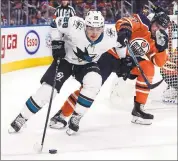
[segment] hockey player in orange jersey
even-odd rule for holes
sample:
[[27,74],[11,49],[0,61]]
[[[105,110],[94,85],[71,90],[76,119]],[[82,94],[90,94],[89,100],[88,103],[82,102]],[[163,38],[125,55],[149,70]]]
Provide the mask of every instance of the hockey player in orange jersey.
[[[152,82],[154,74],[154,66],[162,67],[166,63],[167,59],[167,55],[166,50],[168,46],[168,36],[165,31],[169,24],[170,20],[168,15],[164,12],[157,10],[152,20],[150,22],[145,15],[139,14],[134,14],[130,17],[126,17],[121,19],[116,22],[116,28],[118,36],[118,41],[120,44],[120,48],[126,48],[125,39],[129,40],[130,45],[139,63],[145,74],[150,82]],[[143,78],[138,69],[135,65],[132,58],[130,57],[128,52],[126,51],[123,59],[123,53],[118,53],[122,55],[121,59],[117,54],[117,49],[113,48],[103,55],[98,62],[101,69],[101,73],[103,78],[103,83],[109,76],[111,72],[115,71],[118,76],[131,79],[137,79],[135,87],[136,89],[136,93],[134,97],[134,107],[132,111],[133,118],[132,123],[145,124],[150,125],[154,117],[153,115],[144,112],[143,108],[146,103],[150,90],[145,83]],[[76,93],[71,94],[67,100],[62,107],[55,116],[51,118],[50,127],[54,128],[58,128],[65,127],[67,124],[66,117],[70,116],[73,112],[78,96],[79,91],[74,92]],[[113,66],[118,69],[112,69],[113,61],[115,65],[116,60],[120,66]]]

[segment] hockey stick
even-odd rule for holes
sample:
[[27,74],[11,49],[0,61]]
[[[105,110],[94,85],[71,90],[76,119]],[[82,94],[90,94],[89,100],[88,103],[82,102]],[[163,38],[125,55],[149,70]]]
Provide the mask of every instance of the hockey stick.
[[53,84],[51,93],[50,100],[49,104],[46,118],[45,125],[43,133],[42,142],[41,140],[41,145],[36,144],[35,146],[35,150],[39,151],[37,152],[42,152],[43,147],[44,143],[45,135],[46,135],[47,123],[48,125],[49,116],[52,104],[54,91],[56,85],[56,81],[59,65],[60,61],[58,58],[57,62],[55,74]]
[[138,62],[137,57],[136,59],[135,55],[132,50],[129,44],[128,40],[125,41],[125,42],[130,55],[132,57],[135,64],[139,70],[143,78],[149,89],[153,89],[160,85],[164,79],[163,79],[158,82],[154,84],[151,84],[148,80],[143,71]]
[[148,1],[151,5],[153,9],[157,9],[157,5],[156,7],[151,1]]
[[[150,3],[152,10],[157,10],[159,7],[155,5],[150,1],[147,1]],[[160,9],[159,13],[161,11]],[[162,9],[162,11],[163,11],[163,10]],[[165,11],[164,10],[164,12],[165,12]]]

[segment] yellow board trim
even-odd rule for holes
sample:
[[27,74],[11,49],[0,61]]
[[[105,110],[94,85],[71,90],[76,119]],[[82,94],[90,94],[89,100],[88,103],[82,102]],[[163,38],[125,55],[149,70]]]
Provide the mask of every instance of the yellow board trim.
[[52,62],[53,58],[50,56],[46,57],[38,58],[33,58],[17,61],[4,64],[1,64],[1,73],[5,73],[21,69],[33,67],[37,66],[48,65]]

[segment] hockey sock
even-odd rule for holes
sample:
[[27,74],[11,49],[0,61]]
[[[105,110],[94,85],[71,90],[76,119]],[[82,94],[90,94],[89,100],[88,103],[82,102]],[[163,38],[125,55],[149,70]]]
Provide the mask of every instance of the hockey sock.
[[78,97],[78,98],[75,111],[78,113],[81,113],[79,114],[84,115],[91,106],[94,100],[89,98],[85,96],[80,93]]
[[[49,103],[51,92],[52,87],[49,85],[45,83],[43,83],[41,87],[37,90],[36,94],[35,94],[28,99],[25,104],[22,110],[21,109],[21,114],[25,119],[29,119],[32,115],[36,114],[40,109],[48,103]],[[54,90],[54,92],[53,99],[56,96],[57,92],[57,90]]]
[[80,91],[78,90],[76,91],[70,95],[66,101],[65,102],[61,109],[62,110],[62,114],[67,117],[71,115],[73,112],[75,108],[75,107],[78,97]]

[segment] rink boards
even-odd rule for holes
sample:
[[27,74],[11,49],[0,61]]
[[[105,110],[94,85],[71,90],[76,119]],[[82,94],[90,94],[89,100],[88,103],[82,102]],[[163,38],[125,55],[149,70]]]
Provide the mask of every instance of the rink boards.
[[[50,34],[50,27],[48,26],[24,26],[22,27],[9,27],[1,28],[1,73],[5,73],[21,69],[32,67],[46,65],[50,64],[52,60],[51,53],[51,47],[50,43],[51,39]],[[171,37],[176,37],[170,41],[172,41],[171,46],[171,50],[169,47],[169,52],[176,52],[177,48],[177,37],[174,36],[177,35],[177,26],[172,30],[167,32],[172,32]],[[173,21],[177,24],[177,17],[175,14],[174,16],[170,16]],[[108,25],[115,25],[113,24],[105,24]]]

